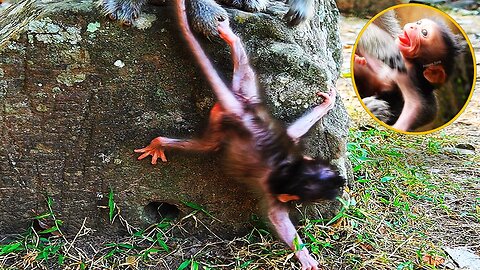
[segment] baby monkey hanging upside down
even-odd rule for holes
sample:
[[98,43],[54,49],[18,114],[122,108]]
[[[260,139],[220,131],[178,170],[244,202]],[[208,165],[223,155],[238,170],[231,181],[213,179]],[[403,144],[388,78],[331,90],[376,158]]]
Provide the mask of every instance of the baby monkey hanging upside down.
[[324,99],[323,103],[313,108],[311,112],[301,117],[286,129],[271,117],[265,108],[259,94],[256,76],[250,65],[244,48],[239,38],[232,32],[227,19],[219,23],[217,28],[220,36],[230,47],[234,66],[232,85],[230,90],[219,76],[189,28],[185,11],[184,0],[176,0],[180,27],[183,34],[198,63],[218,98],[218,102],[211,111],[208,128],[202,139],[175,139],[164,137],[157,137],[146,147],[134,151],[141,154],[138,159],[152,156],[151,164],[156,164],[158,157],[165,163],[167,160],[164,152],[167,148],[191,151],[215,151],[221,146],[225,147],[227,173],[250,186],[268,206],[268,216],[280,238],[294,251],[304,270],[316,270],[318,265],[300,239],[289,217],[290,202],[311,202],[323,199],[333,199],[338,196],[345,181],[333,166],[323,160],[307,158],[302,155],[298,143],[299,139],[334,106],[336,93],[333,88],[329,94],[319,93]]

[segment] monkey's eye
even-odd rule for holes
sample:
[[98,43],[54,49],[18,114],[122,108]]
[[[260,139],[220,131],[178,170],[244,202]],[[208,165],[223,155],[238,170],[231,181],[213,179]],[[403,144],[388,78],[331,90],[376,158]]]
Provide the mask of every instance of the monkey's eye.
[[421,32],[424,37],[427,37],[428,33],[429,32],[425,29],[422,29]]

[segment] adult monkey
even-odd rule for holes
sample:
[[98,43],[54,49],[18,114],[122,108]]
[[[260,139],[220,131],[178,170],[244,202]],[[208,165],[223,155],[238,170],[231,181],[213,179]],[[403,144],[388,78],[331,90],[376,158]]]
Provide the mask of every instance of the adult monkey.
[[304,246],[289,217],[290,202],[310,202],[322,199],[333,199],[340,194],[345,181],[334,167],[324,160],[302,156],[298,142],[301,137],[334,106],[336,93],[333,88],[329,94],[319,93],[324,99],[323,103],[313,108],[311,112],[301,117],[286,129],[273,119],[264,107],[257,86],[257,78],[249,63],[245,50],[240,40],[230,29],[228,19],[220,22],[217,29],[221,38],[230,46],[234,68],[232,85],[230,90],[219,76],[189,28],[183,0],[177,0],[177,11],[181,30],[198,63],[218,98],[218,102],[211,111],[208,128],[202,139],[175,139],[157,136],[147,147],[134,151],[141,154],[138,159],[152,156],[151,164],[156,164],[158,157],[164,162],[168,161],[163,150],[174,149],[193,151],[216,151],[220,145],[225,147],[226,172],[237,179],[249,185],[261,198],[267,206],[269,219],[281,239],[294,251],[304,270],[316,270],[318,263]]
[[464,45],[459,40],[459,36],[453,34],[451,30],[441,20],[424,19],[411,23],[407,23],[399,34],[392,22],[396,21],[395,14],[392,10],[381,16],[370,25],[360,39],[357,48],[354,67],[354,77],[359,93],[368,109],[382,121],[399,130],[406,131],[413,131],[433,121],[436,115],[438,107],[434,90],[445,82],[453,70],[455,58],[462,52]]
[[[228,18],[226,11],[214,0],[188,0],[190,22],[195,31],[202,33],[206,36],[218,36],[217,27],[218,23]],[[103,11],[111,18],[119,21],[123,24],[128,25],[132,24],[140,14],[142,6],[149,0],[97,0]],[[315,9],[314,4],[314,0],[287,0],[290,7],[284,18],[292,26],[300,24],[307,21],[313,16]],[[220,0],[218,1],[247,11],[251,11],[255,12],[265,10],[268,0]]]

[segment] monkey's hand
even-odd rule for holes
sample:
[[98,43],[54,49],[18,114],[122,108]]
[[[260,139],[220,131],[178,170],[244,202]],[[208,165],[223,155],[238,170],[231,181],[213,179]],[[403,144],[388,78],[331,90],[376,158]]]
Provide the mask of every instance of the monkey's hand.
[[360,64],[358,65],[366,66],[367,64],[367,59],[366,61],[365,57],[360,56],[356,54],[355,53],[354,60],[355,64]]
[[333,108],[335,103],[336,97],[336,92],[335,88],[331,88],[328,94],[322,92],[318,92],[317,95],[323,97],[323,103],[315,107],[314,107],[312,111],[304,115],[288,127],[287,133],[291,138],[294,142],[299,142],[298,141],[303,135],[307,133],[310,128],[316,123]]
[[304,248],[301,250],[296,252],[295,255],[300,262],[301,264],[302,270],[318,270],[318,262],[311,256],[306,248]]
[[138,157],[138,160],[144,159],[146,157],[150,155],[152,156],[151,164],[155,165],[159,156],[162,161],[163,162],[167,162],[166,155],[165,157],[164,150],[164,146],[163,142],[162,137],[158,137],[154,139],[153,139],[149,145],[147,147],[139,149],[135,149],[134,152],[143,154]]
[[336,91],[334,87],[330,88],[329,93],[318,92],[317,95],[322,97],[324,99],[322,103],[318,107],[325,111],[325,113],[332,109],[334,106],[336,99]]

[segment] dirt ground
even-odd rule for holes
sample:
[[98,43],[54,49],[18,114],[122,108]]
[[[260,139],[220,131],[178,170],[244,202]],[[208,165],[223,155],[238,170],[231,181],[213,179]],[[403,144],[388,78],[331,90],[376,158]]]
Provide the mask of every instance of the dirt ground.
[[[456,11],[452,11],[447,13],[463,28],[469,39],[475,52],[475,57],[477,65],[477,79],[475,89],[471,99],[465,110],[457,120],[449,126],[438,132],[444,132],[449,135],[454,135],[464,137],[465,141],[472,145],[478,150],[480,146],[480,96],[480,83],[478,79],[480,72],[478,68],[480,61],[480,34],[477,32],[480,27],[480,15],[471,15],[466,12]],[[350,61],[352,49],[359,32],[369,20],[352,17],[342,17],[340,24],[340,33],[343,46],[343,57],[342,74],[346,74],[350,72]],[[370,119],[369,115],[365,113],[358,100],[353,89],[351,78],[340,78],[337,84],[344,103],[349,113],[355,121],[358,116],[358,119]]]

